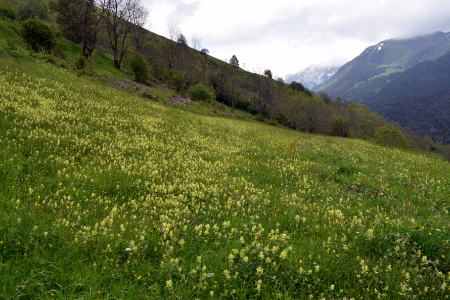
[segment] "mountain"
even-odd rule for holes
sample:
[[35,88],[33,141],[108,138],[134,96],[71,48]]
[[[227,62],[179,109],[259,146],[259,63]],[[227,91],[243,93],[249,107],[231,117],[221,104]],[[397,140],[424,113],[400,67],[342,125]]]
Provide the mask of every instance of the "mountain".
[[450,52],[434,60],[429,60],[418,64],[402,72],[395,73],[388,76],[384,76],[373,79],[364,84],[365,88],[363,92],[361,87],[355,91],[361,90],[360,95],[359,102],[365,104],[375,111],[389,120],[399,122],[402,127],[409,127],[417,134],[424,136],[429,135],[435,140],[445,144],[450,144]]
[[367,48],[357,57],[340,68],[333,77],[326,81],[311,88],[317,92],[324,91],[335,97],[340,96],[341,98],[358,101],[361,87],[371,79],[403,71],[415,65],[424,61],[436,59],[441,56],[450,51],[450,33],[439,32],[408,39],[389,39]]
[[285,78],[285,83],[290,83],[294,81],[302,83],[306,88],[310,89],[314,86],[319,84],[329,79],[338,71],[339,67],[327,67],[317,68],[311,69],[313,68],[306,68],[304,71],[293,74],[288,74]]

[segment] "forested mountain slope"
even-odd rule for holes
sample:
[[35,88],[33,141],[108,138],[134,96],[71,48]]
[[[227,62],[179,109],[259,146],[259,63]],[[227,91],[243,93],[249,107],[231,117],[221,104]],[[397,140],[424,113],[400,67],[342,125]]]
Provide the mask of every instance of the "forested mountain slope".
[[381,77],[369,82],[367,85],[372,90],[378,90],[378,92],[364,95],[365,96],[359,100],[381,115],[391,120],[399,122],[403,126],[410,127],[413,131],[422,136],[430,135],[434,139],[446,144],[450,144],[450,52],[435,60],[423,62],[400,73],[392,74],[386,77]]
[[422,36],[409,39],[392,39],[380,42],[376,45],[368,47],[357,57],[343,66],[339,70],[332,78],[321,84],[313,87],[313,91],[325,91],[334,97],[338,96],[358,102],[358,95],[357,90],[361,90],[360,86],[365,84],[369,81],[367,80],[405,70],[421,62],[436,59],[441,56],[450,51],[450,33],[438,32],[432,34]]

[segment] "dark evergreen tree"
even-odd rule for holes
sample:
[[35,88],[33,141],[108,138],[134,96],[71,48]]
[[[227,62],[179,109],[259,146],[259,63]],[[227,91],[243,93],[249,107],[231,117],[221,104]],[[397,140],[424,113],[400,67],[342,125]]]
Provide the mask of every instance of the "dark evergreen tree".
[[271,70],[267,69],[264,71],[264,76],[268,77],[268,78],[272,79],[272,74]]
[[233,55],[229,61],[229,64],[234,67],[239,67],[239,62],[236,56],[237,55]]

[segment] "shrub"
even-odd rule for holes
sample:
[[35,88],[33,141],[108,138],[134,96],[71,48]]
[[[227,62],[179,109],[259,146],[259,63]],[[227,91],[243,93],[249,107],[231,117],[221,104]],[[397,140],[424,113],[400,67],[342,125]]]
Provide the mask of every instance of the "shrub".
[[150,70],[148,62],[145,59],[139,52],[135,52],[130,59],[129,64],[137,82],[146,83],[150,78]]
[[48,8],[46,4],[41,0],[26,0],[28,1],[21,2],[18,7],[17,12],[17,13],[21,18],[21,19],[25,20],[30,18],[33,19],[37,17],[40,19],[46,19],[48,15]]
[[276,126],[278,125],[278,123],[276,119],[272,118],[268,123],[271,125]]
[[1,15],[3,20],[5,20],[5,18],[11,19],[12,20],[16,19],[16,15],[14,11],[15,10],[13,10],[9,8],[1,8],[0,6],[0,15]]
[[172,85],[174,85],[178,93],[184,88],[186,83],[184,77],[183,72],[181,71],[176,71],[172,77],[171,81]]
[[256,117],[255,116],[255,120],[262,122],[263,122],[265,118],[263,114],[264,113],[258,113]]
[[23,23],[21,30],[21,34],[24,39],[31,47],[34,51],[38,51],[42,48],[48,52],[56,46],[56,38],[50,26],[46,23],[42,21],[34,19],[29,19]]
[[386,125],[378,130],[375,134],[374,139],[376,143],[385,146],[389,146],[401,148],[405,149],[409,149],[411,148],[406,138],[400,130],[396,127],[392,125]]
[[86,58],[83,56],[76,55],[75,58],[75,69],[79,71],[80,70],[84,70],[86,66]]
[[450,161],[450,146],[446,146],[446,147],[442,149],[442,154],[445,160],[446,160]]
[[17,50],[19,46],[19,44],[17,38],[18,37],[10,37],[6,39],[6,43],[8,47],[8,49],[13,50]]
[[164,82],[168,82],[170,83],[174,74],[174,71],[171,69],[166,69],[163,71],[162,78]]
[[212,101],[212,104],[214,108],[222,112],[224,112],[226,109],[226,105],[223,103],[221,103],[217,101]]
[[190,88],[189,93],[190,98],[195,101],[202,101],[209,102],[213,101],[215,97],[214,92],[209,89],[209,88],[202,84],[198,84]]

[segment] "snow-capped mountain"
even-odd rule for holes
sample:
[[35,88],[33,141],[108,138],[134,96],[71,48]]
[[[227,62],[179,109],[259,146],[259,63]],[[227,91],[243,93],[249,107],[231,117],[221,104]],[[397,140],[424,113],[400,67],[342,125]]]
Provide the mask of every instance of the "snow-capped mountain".
[[320,68],[316,67],[317,68],[307,68],[303,71],[295,74],[290,74],[286,75],[285,79],[285,83],[290,83],[294,81],[299,82],[309,89],[313,88],[312,87],[325,81],[332,77],[337,71],[340,67],[324,67]]

